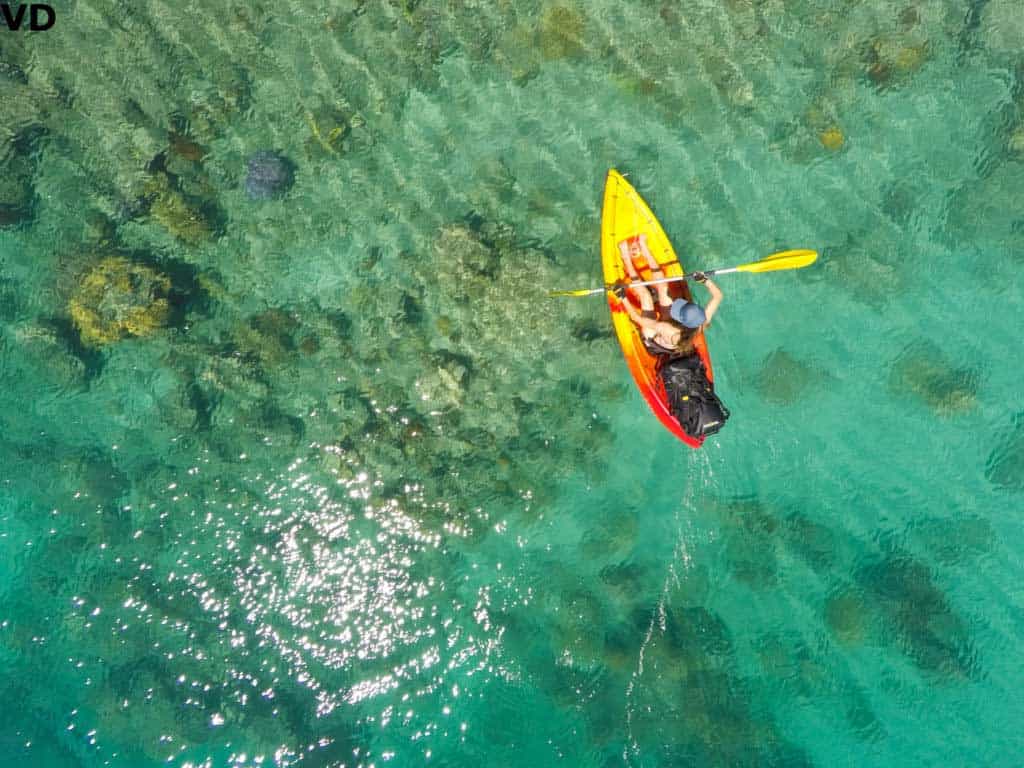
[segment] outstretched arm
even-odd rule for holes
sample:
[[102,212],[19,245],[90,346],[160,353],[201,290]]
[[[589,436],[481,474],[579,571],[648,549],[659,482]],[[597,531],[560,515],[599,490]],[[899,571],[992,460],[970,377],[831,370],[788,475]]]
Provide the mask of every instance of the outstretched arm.
[[703,327],[707,329],[723,298],[722,292],[716,284],[707,276],[702,282],[707,288],[711,295],[711,300],[705,308],[705,320]]

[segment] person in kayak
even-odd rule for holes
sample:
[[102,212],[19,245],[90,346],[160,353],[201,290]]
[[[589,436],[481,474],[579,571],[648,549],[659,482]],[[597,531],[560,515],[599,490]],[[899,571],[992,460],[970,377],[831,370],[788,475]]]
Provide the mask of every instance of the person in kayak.
[[[625,297],[626,285],[615,290],[632,321],[639,327],[644,345],[651,354],[660,356],[681,357],[693,354],[693,337],[709,326],[723,298],[723,294],[716,284],[702,272],[694,272],[693,278],[707,287],[712,297],[706,308],[680,298],[675,299],[670,295],[667,282],[652,286],[628,287],[639,299],[641,308],[639,312]],[[648,248],[646,235],[640,234],[635,245],[625,241],[618,243],[622,260],[631,282],[640,282],[641,278],[633,263],[633,256],[640,254],[651,268],[653,280],[664,278],[664,273]],[[657,300],[657,310],[652,293],[650,288],[654,288]]]

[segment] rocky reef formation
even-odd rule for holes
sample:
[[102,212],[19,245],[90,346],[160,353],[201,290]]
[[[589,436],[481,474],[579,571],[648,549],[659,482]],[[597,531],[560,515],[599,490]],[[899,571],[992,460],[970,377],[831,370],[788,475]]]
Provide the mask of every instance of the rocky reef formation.
[[862,590],[850,585],[842,585],[829,594],[824,605],[824,617],[825,623],[834,638],[842,645],[857,645],[867,641],[871,630],[871,615],[867,599]]
[[28,381],[45,381],[59,392],[64,393],[80,390],[86,383],[89,366],[69,343],[61,328],[53,322],[24,321],[12,325],[9,329],[12,341],[18,345],[18,355],[11,358],[12,368],[21,370]]
[[829,375],[816,366],[798,359],[784,349],[779,348],[765,355],[760,371],[753,377],[754,384],[764,399],[776,405],[791,405],[807,394],[808,390],[814,386],[828,380]]
[[[34,176],[36,172],[38,150],[40,141],[45,132],[44,127],[31,123],[21,126],[19,130],[13,131],[11,125],[17,130],[20,122],[31,119],[31,114],[3,114],[17,108],[17,97],[15,103],[0,109],[0,117],[8,117],[13,122],[0,129],[0,227],[11,227],[27,223],[32,217],[35,197]],[[0,77],[0,88],[5,84]]]
[[935,584],[931,568],[906,552],[892,551],[877,561],[862,566],[855,574],[855,580],[870,599],[870,604],[883,625],[882,633],[892,632],[899,647],[923,671],[949,677],[971,678],[977,673],[976,653],[967,625],[951,608],[945,596]]
[[101,259],[82,277],[80,285],[68,303],[68,311],[84,345],[96,347],[106,345],[130,336],[139,337],[148,336],[167,324],[170,314],[169,298],[172,286],[170,278],[150,267],[119,256],[108,256]]
[[170,234],[186,245],[195,246],[209,239],[213,234],[214,226],[199,204],[189,199],[165,172],[156,172],[144,188],[149,201],[149,215]]
[[977,20],[977,26],[982,32],[982,43],[989,49],[1001,57],[1009,58],[1014,57],[1019,58],[1021,39],[1024,39],[1024,20],[1017,5],[1011,0],[989,0],[988,2],[976,4],[981,8],[980,16]]
[[892,391],[901,394],[910,394],[927,405],[939,416],[949,416],[974,408],[981,379],[978,372],[970,367],[956,365],[951,358],[933,344],[921,342],[907,347],[894,362],[890,371],[889,384]]
[[[1019,213],[1024,205],[1024,192],[1020,180],[1024,167],[1020,154],[1013,151],[1008,157],[1002,153],[993,153],[980,178],[965,181],[952,195],[946,226],[949,238],[955,247],[1002,252],[1019,262],[1024,246],[1024,230]],[[1020,111],[1024,116],[1024,102]]]
[[868,78],[877,86],[881,88],[893,87],[907,79],[920,69],[927,60],[928,50],[927,41],[921,36],[904,30],[902,35],[881,35],[870,40],[863,50],[863,62]]
[[34,180],[41,137],[46,134],[45,124],[49,111],[53,106],[53,94],[50,89],[35,87],[28,81],[33,53],[21,35],[7,34],[0,41],[0,91],[4,95],[0,101],[0,227],[12,227],[26,223],[32,218],[35,195]]
[[[608,383],[603,371],[614,361],[615,350],[611,339],[583,341],[572,335],[573,319],[588,308],[565,306],[565,315],[536,310],[538,287],[556,282],[556,269],[542,252],[516,245],[514,232],[504,224],[446,225],[435,236],[431,259],[411,259],[404,266],[415,278],[401,285],[383,284],[351,293],[357,319],[343,323],[351,338],[332,340],[338,329],[320,326],[317,356],[330,360],[343,342],[355,389],[342,397],[348,414],[364,413],[340,444],[349,455],[362,456],[371,466],[402,466],[398,476],[412,476],[445,497],[454,494],[467,503],[459,516],[471,513],[474,498],[502,497],[522,501],[526,493],[541,497],[558,476],[539,477],[534,467],[536,447],[545,444],[545,467],[570,466],[586,471],[599,465],[593,460],[609,436],[598,407],[587,402],[620,396],[617,385]],[[562,354],[573,358],[573,369],[555,363]],[[487,524],[461,519],[461,531]],[[366,344],[371,326],[376,342]],[[355,440],[357,434],[377,439]]]
[[9,156],[6,161],[0,162],[0,227],[12,226],[24,223],[30,219],[34,194],[32,182],[32,161],[24,155],[15,153]]
[[[262,304],[225,287],[215,271],[199,271],[190,290],[208,295],[217,308],[210,317],[193,316],[188,333],[175,335],[173,348],[153,344],[154,362],[174,377],[153,400],[152,412],[167,430],[185,431],[225,461],[240,455],[251,440],[301,450],[322,470],[344,482],[368,468],[386,480],[384,491],[397,499],[420,498],[446,499],[443,504],[425,504],[417,515],[427,529],[460,538],[484,536],[491,526],[485,509],[495,501],[528,516],[570,471],[596,474],[604,464],[603,448],[612,436],[600,413],[625,392],[623,377],[607,377],[608,368],[621,364],[613,337],[598,330],[606,311],[600,304],[566,303],[556,312],[537,310],[545,287],[565,281],[546,253],[520,244],[509,225],[474,219],[442,226],[432,241],[430,256],[392,255],[389,268],[411,277],[404,280],[379,279],[373,272],[380,252],[368,255],[365,277],[340,296],[344,311],[309,300],[291,304]],[[82,343],[100,349],[121,338],[149,335],[174,322],[178,293],[173,272],[113,255],[89,265],[68,306]]]

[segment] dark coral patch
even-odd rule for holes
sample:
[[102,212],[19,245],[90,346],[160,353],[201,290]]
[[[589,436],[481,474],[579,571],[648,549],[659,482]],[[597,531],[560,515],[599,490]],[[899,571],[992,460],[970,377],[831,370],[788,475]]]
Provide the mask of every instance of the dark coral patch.
[[294,185],[295,166],[288,158],[276,152],[267,150],[260,150],[252,155],[247,162],[247,174],[245,182],[246,194],[253,200],[267,200],[282,196]]

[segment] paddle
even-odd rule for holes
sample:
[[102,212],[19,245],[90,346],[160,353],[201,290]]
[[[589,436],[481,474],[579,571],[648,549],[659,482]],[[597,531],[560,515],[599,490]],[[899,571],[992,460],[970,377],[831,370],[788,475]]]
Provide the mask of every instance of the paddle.
[[[703,274],[707,276],[730,273],[739,271],[756,273],[788,269],[796,269],[805,267],[815,262],[818,255],[816,251],[805,249],[796,249],[776,253],[765,257],[758,261],[730,268],[723,268],[711,270],[703,270]],[[661,278],[656,280],[608,285],[594,289],[550,291],[549,296],[553,297],[570,296],[575,297],[593,295],[605,292],[620,285],[627,286],[646,286],[681,281],[691,278],[695,273],[689,273],[682,276]]]

